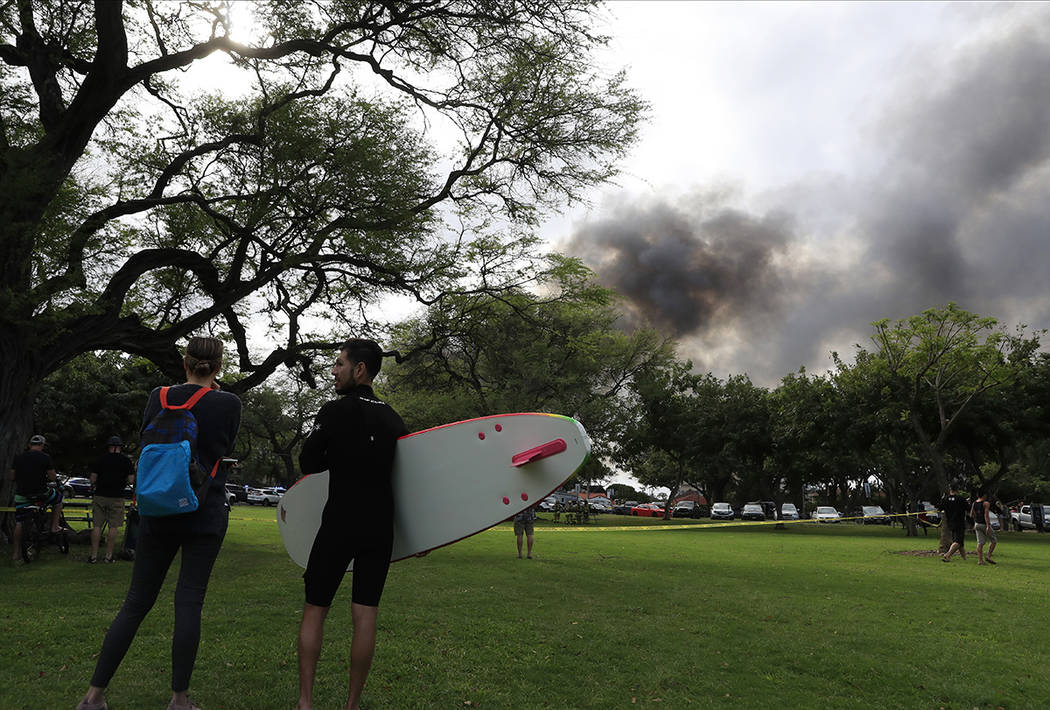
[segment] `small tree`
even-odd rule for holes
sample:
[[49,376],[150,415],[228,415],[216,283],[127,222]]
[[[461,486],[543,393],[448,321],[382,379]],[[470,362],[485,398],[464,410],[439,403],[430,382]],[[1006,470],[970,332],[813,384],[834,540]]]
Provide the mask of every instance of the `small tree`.
[[[1011,349],[1017,347],[1021,338],[1008,335],[993,318],[978,316],[950,303],[944,308],[930,310],[892,324],[886,319],[874,322],[876,355],[884,361],[888,370],[894,399],[902,404],[899,417],[910,426],[916,443],[942,495],[947,493],[949,485],[945,459],[951,436],[966,412],[986,393],[1009,382],[1016,372],[1008,357]],[[941,526],[941,548],[945,551],[950,542],[947,527]]]

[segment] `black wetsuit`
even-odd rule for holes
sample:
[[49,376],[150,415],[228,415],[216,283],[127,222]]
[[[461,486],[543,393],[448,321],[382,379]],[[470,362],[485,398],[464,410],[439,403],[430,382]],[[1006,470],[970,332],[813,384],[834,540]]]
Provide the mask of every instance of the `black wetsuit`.
[[316,417],[313,430],[304,444],[299,458],[303,474],[330,471],[329,495],[304,577],[306,584],[306,602],[318,606],[330,606],[350,562],[354,563],[352,600],[360,605],[378,606],[388,570],[392,547],[394,506],[391,477],[397,439],[408,433],[400,416],[388,405],[377,398],[369,385],[358,385],[343,397],[325,404]]

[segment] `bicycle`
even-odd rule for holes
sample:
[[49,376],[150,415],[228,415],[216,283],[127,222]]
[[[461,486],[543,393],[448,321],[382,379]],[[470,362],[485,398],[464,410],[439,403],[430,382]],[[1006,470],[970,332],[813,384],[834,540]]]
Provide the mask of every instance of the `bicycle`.
[[45,505],[28,504],[16,507],[16,522],[22,523],[21,550],[22,559],[27,564],[37,560],[43,547],[53,543],[61,554],[69,554],[69,542],[64,520],[60,520],[61,529],[57,532],[51,532],[51,514]]

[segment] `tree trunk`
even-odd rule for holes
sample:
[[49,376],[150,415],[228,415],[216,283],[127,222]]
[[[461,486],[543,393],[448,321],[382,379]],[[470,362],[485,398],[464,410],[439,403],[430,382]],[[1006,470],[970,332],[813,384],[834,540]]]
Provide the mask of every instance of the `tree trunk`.
[[[41,378],[35,366],[10,330],[4,329],[0,334],[0,362],[4,363],[0,371],[0,475],[2,479],[0,486],[0,507],[9,507],[13,500],[13,485],[8,476],[14,457],[24,450],[32,433],[33,419],[33,402],[39,389]],[[13,516],[4,516],[4,532],[9,536],[13,528]]]

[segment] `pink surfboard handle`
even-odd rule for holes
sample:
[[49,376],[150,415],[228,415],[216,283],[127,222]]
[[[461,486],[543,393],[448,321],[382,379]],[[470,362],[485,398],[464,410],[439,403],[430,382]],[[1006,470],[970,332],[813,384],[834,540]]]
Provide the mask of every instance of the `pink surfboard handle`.
[[512,465],[516,467],[522,466],[528,463],[566,451],[567,445],[565,441],[559,438],[528,450],[514,455],[512,458]]

